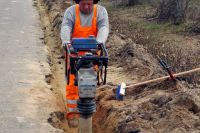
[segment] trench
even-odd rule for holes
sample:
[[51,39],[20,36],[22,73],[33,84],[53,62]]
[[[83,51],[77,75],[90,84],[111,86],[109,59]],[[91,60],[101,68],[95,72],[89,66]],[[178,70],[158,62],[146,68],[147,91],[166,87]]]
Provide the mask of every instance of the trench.
[[62,57],[62,52],[60,47],[59,46],[60,43],[58,38],[53,29],[52,25],[51,25],[49,17],[44,6],[42,5],[40,0],[34,0],[33,7],[34,5],[37,9],[40,17],[41,25],[44,35],[44,37],[39,39],[43,40],[44,45],[46,45],[48,50],[48,59],[47,61],[50,67],[52,75],[46,75],[45,77],[46,83],[50,85],[51,86],[50,90],[54,93],[59,107],[59,110],[50,113],[47,121],[55,128],[57,128],[63,130],[64,132],[77,133],[77,129],[70,129],[65,118],[65,110],[66,112],[64,98],[65,100],[65,86],[64,67],[64,60]]
[[[125,81],[129,84],[150,79],[159,77],[165,75],[164,70],[159,65],[156,59],[144,48],[140,45],[134,43],[128,39],[124,39],[123,35],[115,31],[115,28],[111,33],[108,40],[108,45],[110,46],[109,51],[114,51],[109,55],[113,62],[110,62],[108,70],[108,84],[97,89],[97,95],[96,99],[97,103],[97,111],[94,115],[93,124],[93,131],[96,133],[114,132],[118,133],[143,132],[186,132],[197,131],[200,127],[199,122],[200,112],[199,114],[200,106],[200,95],[199,88],[193,84],[189,84],[184,81],[182,81],[175,83],[168,81],[135,88],[127,90],[127,94],[125,100],[120,102],[116,100],[115,96],[116,92],[116,85],[122,81]],[[47,45],[49,53],[49,58],[48,62],[51,67],[52,74],[46,77],[48,83],[52,86],[52,90],[56,95],[57,99],[60,104],[60,110],[56,112],[52,112],[48,120],[50,124],[54,127],[61,129],[66,132],[76,133],[78,129],[70,129],[67,125],[64,116],[65,107],[64,102],[65,87],[64,68],[64,61],[61,57],[62,53],[59,36],[59,31],[62,18],[60,11],[63,11],[70,4],[64,1],[38,0],[33,1],[39,12],[44,34],[44,44]],[[113,19],[112,21],[118,22],[118,20]],[[121,26],[126,26],[124,22]],[[57,5],[61,4],[60,9]],[[191,88],[187,86],[192,86]]]

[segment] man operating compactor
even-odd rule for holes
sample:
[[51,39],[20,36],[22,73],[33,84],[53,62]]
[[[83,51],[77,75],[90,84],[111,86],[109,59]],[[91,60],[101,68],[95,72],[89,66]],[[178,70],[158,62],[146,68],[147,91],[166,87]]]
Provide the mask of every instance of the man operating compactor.
[[[65,12],[61,28],[61,34],[62,44],[64,48],[68,45],[70,48],[71,44],[71,39],[74,38],[87,38],[90,36],[94,36],[96,39],[98,43],[103,43],[105,46],[105,43],[108,37],[109,31],[109,24],[108,15],[106,10],[104,7],[97,4],[99,0],[75,0],[76,4],[69,7]],[[77,100],[79,99],[77,86],[74,86],[74,82],[75,76],[72,74],[70,74],[70,80],[66,87],[66,92],[67,110],[66,116],[70,127],[70,125],[75,127],[79,117],[79,114],[77,110]]]

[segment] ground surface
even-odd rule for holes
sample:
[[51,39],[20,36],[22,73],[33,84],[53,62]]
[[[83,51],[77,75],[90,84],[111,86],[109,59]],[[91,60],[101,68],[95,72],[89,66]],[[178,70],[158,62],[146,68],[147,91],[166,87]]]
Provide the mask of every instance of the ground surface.
[[[107,43],[109,52],[108,84],[97,89],[97,95],[96,100],[98,105],[97,110],[94,116],[93,125],[95,133],[110,133],[114,132],[119,133],[152,132],[159,132],[163,133],[168,132],[178,133],[191,132],[198,133],[200,129],[200,97],[199,74],[192,74],[175,83],[171,81],[166,81],[143,86],[135,88],[128,89],[124,101],[116,101],[115,97],[117,84],[123,81],[129,84],[160,77],[166,74],[157,61],[156,55],[158,55],[175,67],[176,72],[193,69],[200,66],[200,57],[199,59],[200,49],[199,36],[190,36],[177,29],[181,27],[175,27],[163,24],[159,25],[155,24],[154,21],[148,21],[144,16],[148,14],[151,9],[146,7],[127,8],[118,10],[108,7],[111,5],[106,5],[108,8],[110,18],[111,32]],[[38,5],[43,25],[43,29],[45,34],[44,41],[49,48],[50,54],[50,59],[51,69],[54,77],[51,83],[53,86],[53,92],[59,95],[61,89],[61,95],[64,94],[64,65],[63,60],[59,58],[61,56],[60,45],[61,43],[59,37],[60,25],[64,11],[69,5],[65,0],[56,1],[50,0],[39,0],[34,4]],[[67,132],[76,132],[76,129],[70,129],[66,126],[62,125],[62,121],[50,122],[53,126],[64,129]]]
[[45,81],[45,76],[51,75],[49,64],[47,64],[47,49],[41,40],[43,34],[40,25],[38,14],[36,10],[32,5],[34,1],[28,0],[0,0],[0,30],[0,59],[1,57],[0,65],[0,101],[0,133],[5,133],[54,133],[52,132],[62,133],[63,131],[52,127],[48,122],[49,114],[59,109],[59,108],[54,95],[50,89],[51,87]]

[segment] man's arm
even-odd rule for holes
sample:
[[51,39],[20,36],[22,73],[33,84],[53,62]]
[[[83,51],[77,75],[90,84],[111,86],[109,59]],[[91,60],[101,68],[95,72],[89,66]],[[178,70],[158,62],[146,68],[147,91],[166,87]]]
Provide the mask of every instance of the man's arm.
[[100,43],[106,44],[105,43],[108,37],[109,31],[109,25],[108,14],[105,8],[101,6],[100,5],[98,12],[99,12],[97,20],[98,22],[97,21],[98,28],[97,41]]
[[73,7],[70,7],[65,11],[63,19],[61,26],[61,37],[62,43],[63,45],[71,42],[71,35],[74,23],[74,19],[73,8],[75,7],[71,6]]

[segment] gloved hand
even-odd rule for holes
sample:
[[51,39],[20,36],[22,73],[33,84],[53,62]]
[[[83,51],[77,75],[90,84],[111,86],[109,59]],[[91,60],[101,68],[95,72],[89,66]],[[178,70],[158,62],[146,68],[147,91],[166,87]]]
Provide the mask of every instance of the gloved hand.
[[72,47],[71,43],[63,43],[63,48],[65,51],[67,47],[67,45],[71,53],[72,52],[73,53],[74,52],[74,48]]
[[64,50],[65,49],[67,48],[68,45],[69,49],[71,47],[71,43],[64,43],[62,45]]

